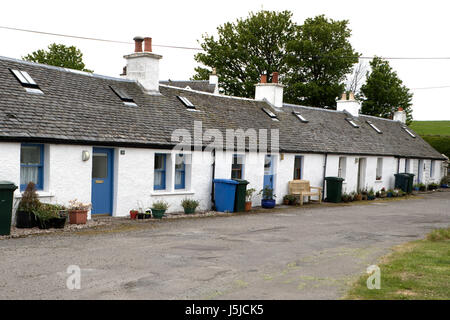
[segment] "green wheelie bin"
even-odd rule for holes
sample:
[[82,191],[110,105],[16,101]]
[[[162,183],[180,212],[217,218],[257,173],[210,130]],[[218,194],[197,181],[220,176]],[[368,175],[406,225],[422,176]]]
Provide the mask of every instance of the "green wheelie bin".
[[407,193],[412,193],[413,189],[413,185],[414,177],[415,175],[411,173],[405,173],[405,175],[407,175],[409,177],[408,182],[408,189]]
[[394,174],[395,178],[395,187],[396,189],[400,189],[404,192],[405,192],[409,193],[408,188],[409,190],[409,180],[410,178],[408,174],[404,173],[396,173],[398,174]]
[[249,183],[248,181],[241,179],[232,179],[237,182],[239,183],[236,185],[235,202],[234,207],[234,212],[244,212],[245,210],[246,190],[247,186]]
[[326,185],[326,199],[324,199],[328,202],[332,202],[337,203],[341,202],[342,190],[342,183],[344,179],[340,177],[325,177]]
[[13,197],[14,191],[18,188],[14,183],[7,181],[0,181],[0,235],[10,235],[11,224],[13,201]]

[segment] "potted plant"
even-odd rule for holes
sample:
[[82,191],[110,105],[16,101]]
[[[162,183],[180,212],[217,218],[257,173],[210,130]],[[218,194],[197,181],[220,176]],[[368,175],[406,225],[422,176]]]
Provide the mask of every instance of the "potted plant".
[[367,200],[368,198],[368,193],[366,189],[363,189],[361,192],[361,200]]
[[69,223],[72,224],[86,224],[87,222],[87,213],[91,206],[91,204],[84,204],[76,199],[69,201],[69,206],[68,210],[69,216]]
[[368,200],[374,200],[375,198],[375,193],[372,187],[368,192],[367,197]]
[[361,201],[362,199],[362,194],[363,193],[359,192],[354,196],[354,201]]
[[25,190],[19,203],[18,208],[16,214],[16,228],[32,228],[37,226],[36,218],[34,212],[35,210],[39,208],[41,204],[38,198],[35,185],[33,182],[29,182]]
[[274,199],[277,196],[273,194],[273,189],[267,186],[263,188],[265,189],[260,190],[259,194],[263,193],[262,194],[261,206],[264,208],[274,208],[276,203]]
[[290,199],[289,195],[285,195],[283,198],[283,204],[285,205],[289,205],[290,200],[289,197]]
[[162,200],[154,202],[151,208],[151,211],[153,218],[162,219],[166,210],[168,209],[169,205],[166,201]]
[[387,197],[393,197],[393,192],[394,194],[393,189],[388,189],[386,193],[387,193]]
[[343,193],[341,196],[341,200],[346,203],[348,203],[350,200],[350,195],[346,194],[348,193]]
[[427,190],[426,185],[422,183],[420,183],[418,184],[419,188],[420,189],[418,190],[423,192]]
[[381,191],[380,189],[380,198],[385,198],[387,195],[385,187],[382,187]]
[[136,219],[139,212],[138,211],[138,210],[133,209],[129,211],[130,215],[130,219],[134,220]]
[[65,224],[67,220],[67,210],[64,205],[59,205],[55,204],[57,205],[52,205],[57,213],[55,217],[50,220],[50,222],[53,228],[62,229],[65,227]]
[[250,211],[252,207],[252,201],[253,195],[256,191],[256,189],[252,188],[250,188],[246,190],[246,198],[245,207],[245,211]]
[[185,199],[182,200],[181,205],[183,207],[185,215],[186,214],[191,214],[195,213],[196,208],[200,205],[199,201],[197,200],[185,198]]
[[34,209],[33,213],[35,214],[37,220],[37,224],[39,228],[40,229],[48,229],[52,227],[53,227],[52,220],[58,218],[59,216],[59,207],[49,204],[41,204],[39,207]]

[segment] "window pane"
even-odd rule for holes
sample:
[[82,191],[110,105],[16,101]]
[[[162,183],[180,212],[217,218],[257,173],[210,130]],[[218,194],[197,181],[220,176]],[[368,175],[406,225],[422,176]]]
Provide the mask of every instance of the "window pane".
[[178,170],[184,170],[184,155],[181,155],[177,154],[176,156],[176,160],[175,169]]
[[21,147],[21,164],[27,165],[36,164],[40,164],[41,159],[40,158],[41,150],[40,146],[26,146],[26,145]]
[[35,182],[33,183],[38,184],[38,179],[39,167],[21,167],[20,174],[20,184],[22,185],[26,185],[30,182]]
[[182,177],[183,175],[181,171],[177,171],[175,175],[175,185],[180,185],[184,184]]
[[272,158],[270,155],[266,155],[265,157],[264,172],[265,175],[269,175],[271,174],[271,170]]
[[156,154],[155,157],[155,170],[163,170],[164,168],[164,155],[160,154]]
[[297,179],[301,179],[301,165],[302,157],[297,156],[295,157],[294,168],[294,179],[299,180]]
[[97,179],[103,179],[107,178],[108,161],[108,157],[106,153],[95,153],[93,156],[93,161],[92,178]]
[[154,185],[157,186],[161,186],[163,185],[163,181],[162,177],[163,175],[161,171],[157,171],[155,172],[154,181]]

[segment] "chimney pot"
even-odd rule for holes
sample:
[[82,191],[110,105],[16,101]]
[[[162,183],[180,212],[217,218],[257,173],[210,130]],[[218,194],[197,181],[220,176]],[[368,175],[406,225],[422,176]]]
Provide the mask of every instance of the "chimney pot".
[[262,74],[261,76],[260,83],[267,83],[267,75],[266,74]]
[[142,40],[144,40],[144,51],[147,52],[152,52],[152,38],[150,37],[146,37]]
[[349,99],[347,100],[355,100],[354,94],[355,93],[351,92],[349,94]]
[[399,107],[397,111],[403,111],[403,108],[401,107]]
[[344,93],[342,93],[341,98],[342,101],[346,101],[347,99],[347,95],[344,91]]
[[132,39],[135,41],[135,52],[142,52],[142,43],[144,39],[144,38],[137,36]]
[[279,76],[278,72],[273,72],[272,75],[272,83],[278,83],[278,78]]

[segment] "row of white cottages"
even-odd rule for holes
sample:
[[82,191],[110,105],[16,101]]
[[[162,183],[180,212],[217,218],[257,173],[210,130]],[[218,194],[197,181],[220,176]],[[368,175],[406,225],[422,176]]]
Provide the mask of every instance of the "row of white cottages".
[[[209,82],[193,82],[187,89],[185,81],[180,89],[177,83],[160,84],[158,73],[160,56],[153,53],[146,37],[146,51],[142,51],[142,39],[137,38],[135,52],[125,56],[128,65],[122,78],[113,78],[0,57],[0,180],[9,180],[21,186],[15,193],[16,204],[20,199],[21,192],[29,181],[35,181],[41,201],[64,204],[75,198],[86,203],[92,203],[92,214],[109,214],[123,217],[140,202],[146,207],[154,201],[163,199],[170,204],[169,212],[181,211],[181,201],[186,197],[200,200],[200,210],[208,210],[213,207],[212,182],[213,178],[242,178],[250,182],[249,186],[259,190],[265,185],[272,186],[278,203],[288,191],[288,181],[295,179],[307,179],[314,186],[324,186],[324,176],[340,176],[344,178],[344,192],[366,189],[394,188],[394,173],[410,172],[415,174],[415,181],[424,183],[439,182],[442,176],[445,158],[404,124],[406,114],[401,110],[396,112],[393,120],[359,115],[360,104],[352,98],[339,100],[337,110],[331,110],[283,104],[283,86],[277,82],[267,84],[264,76],[256,88],[255,99],[228,97],[217,93],[217,76],[212,76]],[[228,131],[245,135],[243,150],[234,138],[229,149],[225,148]],[[184,132],[184,147],[188,136],[195,147],[182,150],[174,147],[180,134]],[[209,148],[213,138],[217,141],[224,137],[224,147]],[[207,90],[201,91],[191,89],[203,85]],[[253,203],[258,204],[261,197],[256,196]]]

